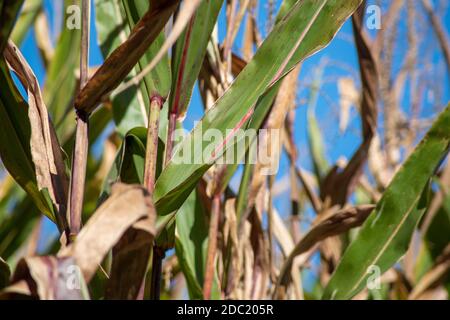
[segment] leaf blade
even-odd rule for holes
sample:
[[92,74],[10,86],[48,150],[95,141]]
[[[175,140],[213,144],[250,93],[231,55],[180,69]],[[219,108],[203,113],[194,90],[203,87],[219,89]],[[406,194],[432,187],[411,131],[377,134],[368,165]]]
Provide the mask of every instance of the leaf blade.
[[[205,115],[202,120],[185,140],[174,155],[181,156],[183,145],[194,145],[192,141],[201,131],[211,128],[219,129],[224,137],[227,128],[234,130],[239,129],[253,113],[254,106],[258,99],[266,90],[272,86],[299,62],[325,46],[337,31],[341,25],[357,7],[361,1],[350,1],[343,3],[336,1],[321,2],[311,1],[297,1],[288,15],[278,23],[252,59],[225,93]],[[165,215],[178,208],[174,204],[176,198],[185,199],[190,193],[195,183],[203,174],[209,166],[208,164],[191,164],[185,165],[175,164],[172,160],[157,181],[154,195],[159,215]],[[219,157],[227,146],[216,143],[215,147],[221,149],[215,154]],[[290,43],[292,38],[306,41],[294,44]],[[323,25],[330,28],[326,30],[318,26]],[[201,150],[206,149],[206,144],[202,143]],[[276,52],[272,50],[273,46],[279,48]],[[333,19],[329,18],[333,14]],[[317,20],[317,24],[312,23]],[[331,19],[334,23],[330,24]]]
[[372,265],[378,265],[383,273],[404,254],[407,248],[413,232],[424,210],[424,197],[426,193],[426,186],[430,178],[448,151],[450,143],[450,104],[440,115],[427,134],[398,172],[385,192],[378,204],[373,215],[366,221],[357,237],[349,246],[325,290],[323,299],[348,299],[361,290],[367,277],[366,270]]

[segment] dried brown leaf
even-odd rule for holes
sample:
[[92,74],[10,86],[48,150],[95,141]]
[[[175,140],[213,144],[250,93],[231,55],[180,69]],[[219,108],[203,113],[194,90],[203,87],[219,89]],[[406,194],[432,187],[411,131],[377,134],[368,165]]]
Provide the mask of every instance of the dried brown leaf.
[[355,86],[353,79],[349,77],[343,77],[338,79],[338,90],[340,98],[340,109],[339,128],[341,132],[344,132],[347,128],[349,121],[351,107],[357,105],[359,100],[359,93]]
[[[91,280],[97,269],[107,253],[115,246],[120,243],[115,249],[117,254],[131,250],[134,245],[139,246],[147,246],[149,251],[155,234],[154,224],[156,216],[154,207],[150,196],[146,190],[141,186],[116,183],[112,188],[111,196],[100,206],[77,236],[76,240],[70,245],[62,249],[57,256],[62,257],[73,257],[76,263],[80,268],[87,282]],[[141,231],[146,233],[145,237],[135,235],[138,241],[134,242],[129,241],[129,231],[134,235]],[[124,268],[120,272],[127,273],[136,272],[136,269]],[[110,281],[115,281],[115,273],[112,273]],[[121,283],[125,286],[130,286],[135,285],[130,283]],[[124,243],[130,244],[125,246]]]
[[337,204],[342,206],[346,203],[348,195],[351,194],[359,178],[363,172],[363,168],[368,158],[368,155],[372,140],[376,132],[377,120],[377,100],[378,80],[377,63],[371,51],[369,41],[366,33],[362,26],[362,22],[363,6],[355,13],[352,18],[353,22],[353,27],[358,56],[362,86],[361,117],[362,125],[363,141],[346,166],[342,171],[339,171],[337,166],[331,169],[329,174],[325,178],[322,184],[321,193],[321,197],[324,201],[328,198],[331,206]]
[[35,31],[36,35],[35,37],[37,45],[43,59],[44,64],[47,68],[54,55],[54,49],[51,42],[50,35],[51,35],[48,21],[46,16],[44,12],[40,12],[36,18],[35,27]]
[[145,53],[161,31],[179,3],[179,0],[154,0],[149,10],[134,27],[128,39],[111,54],[84,87],[78,95],[75,101],[75,109],[82,110],[87,113],[91,113],[104,96],[113,91],[129,73]]
[[51,121],[40,90],[38,82],[31,68],[16,46],[10,41],[9,41],[4,53],[6,59],[11,68],[16,73],[22,84],[27,91],[29,108],[28,113],[30,121],[31,131],[31,139],[30,143],[33,162],[35,166],[37,182],[39,189],[48,189],[50,196],[55,204],[57,209],[60,214],[59,217],[65,217],[68,187],[68,178],[67,178],[61,149],[53,125]]
[[325,239],[345,232],[353,228],[361,225],[366,219],[375,207],[374,205],[362,205],[360,206],[347,208],[339,211],[319,222],[311,228],[305,236],[297,244],[283,264],[278,280],[276,294],[281,287],[287,287],[290,280],[293,261],[296,257],[312,248],[317,243]]
[[196,10],[200,4],[202,0],[192,0],[188,1],[185,1],[183,7],[179,11],[176,18],[174,25],[173,25],[170,33],[161,47],[158,52],[149,64],[138,74],[118,88],[115,94],[121,93],[130,87],[134,85],[139,85],[140,81],[149,73],[154,69],[164,56],[174,44],[190,21],[194,15]]
[[450,270],[450,243],[444,250],[444,251],[436,260],[435,264],[420,280],[414,287],[408,298],[410,300],[422,299],[421,298],[425,293],[429,290],[434,288],[441,284],[448,274]]

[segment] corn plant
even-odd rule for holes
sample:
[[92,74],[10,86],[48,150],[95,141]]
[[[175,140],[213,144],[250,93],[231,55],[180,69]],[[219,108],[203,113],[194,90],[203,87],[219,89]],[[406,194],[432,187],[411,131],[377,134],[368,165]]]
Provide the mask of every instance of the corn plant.
[[[450,164],[446,158],[450,145],[450,113],[449,98],[450,43],[440,13],[446,5],[438,1],[286,0],[281,1],[229,0],[55,0],[49,4],[42,0],[0,0],[0,153],[1,159],[0,212],[0,298],[5,299],[380,299],[447,299],[450,288]],[[344,41],[355,62],[350,67],[326,50]],[[338,141],[354,130],[348,160],[330,155],[341,151]],[[101,62],[92,63],[94,50],[101,52]],[[339,77],[329,75],[332,68],[341,68]],[[34,55],[42,62],[38,75]],[[27,44],[32,38],[34,50]],[[297,136],[304,131],[304,141]]]

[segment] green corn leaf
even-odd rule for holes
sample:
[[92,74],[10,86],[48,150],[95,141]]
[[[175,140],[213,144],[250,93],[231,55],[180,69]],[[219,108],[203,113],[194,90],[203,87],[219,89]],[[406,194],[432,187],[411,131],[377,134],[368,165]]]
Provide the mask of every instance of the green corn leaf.
[[[255,108],[255,112],[246,129],[260,129],[266,116],[272,107],[274,100],[279,90],[281,82],[279,82],[272,87],[259,99]],[[244,162],[244,167],[243,174],[240,185],[236,207],[236,212],[239,222],[239,219],[242,213],[246,203],[248,194],[248,184],[252,170],[253,165],[246,162]],[[223,187],[227,186],[234,174],[238,166],[244,159],[239,159],[237,163],[227,166],[225,175],[223,179]],[[285,0],[282,4],[276,18],[277,23],[283,18],[296,2],[296,0]],[[245,145],[246,149],[246,157],[249,150],[250,143]]]
[[[108,56],[122,43],[126,40],[130,32],[129,26],[124,18],[125,14],[120,0],[105,1],[101,0],[95,0],[96,24],[99,45],[104,58]],[[146,99],[148,99],[146,94],[144,84],[137,88],[133,87],[114,97],[112,101],[113,113],[113,118],[117,128],[117,132],[124,136],[133,128],[139,126],[146,126],[147,122],[147,108]],[[132,71],[129,76],[130,78],[137,73]]]
[[[170,66],[167,55],[158,64],[145,78],[143,82],[138,88],[132,87],[113,97],[112,103],[113,107],[113,118],[116,124],[118,133],[124,136],[133,128],[147,125],[149,95],[158,94],[165,98],[168,94],[171,82],[170,73]],[[110,55],[119,45],[125,41],[130,33],[130,29],[148,9],[148,1],[142,1],[115,0],[109,1],[95,0],[96,16],[96,25],[98,36],[98,41],[104,58]],[[126,79],[127,81],[138,73],[154,56],[164,41],[164,35],[162,32],[155,40],[146,53]]]
[[418,255],[414,269],[414,279],[416,283],[420,280],[423,275],[432,267],[434,262],[442,253],[449,242],[450,244],[450,195],[447,195],[442,201],[441,207],[437,210],[428,227],[424,232],[422,245]]
[[10,269],[7,263],[0,257],[0,290],[7,286],[8,285],[11,273]]
[[314,172],[319,182],[327,172],[329,168],[329,166],[325,156],[322,134],[315,115],[315,111],[317,103],[320,86],[322,81],[323,67],[318,67],[315,71],[313,82],[310,92],[307,114],[307,128],[308,144],[313,164]]
[[[112,92],[131,72],[142,57],[146,54],[148,49],[158,37],[179,3],[179,0],[152,0],[149,9],[132,30],[129,37],[107,57],[104,62],[81,90],[77,96],[74,105],[77,110],[82,110],[89,114],[96,109],[102,98]],[[116,32],[118,32],[125,27],[123,23]],[[112,11],[112,15],[118,11]],[[101,0],[96,3],[101,4]],[[111,5],[115,2],[109,2]]]
[[42,7],[43,0],[26,0],[19,16],[11,34],[11,38],[16,45],[20,46],[25,37],[27,33],[31,28],[35,21]]
[[175,44],[172,60],[172,92],[170,99],[171,112],[178,114],[178,118],[184,118],[186,110],[191,98],[193,88],[201,68],[203,60],[205,56],[207,45],[217,19],[218,14],[222,6],[223,1],[218,0],[214,1],[202,1],[191,20]]
[[450,144],[450,104],[439,116],[424,138],[400,169],[384,193],[374,212],[364,224],[356,239],[350,244],[327,286],[324,292],[323,299],[347,299],[352,297],[360,291],[366,284],[368,278],[371,274],[367,271],[373,266],[377,266],[381,273],[386,271],[402,257],[408,248],[413,232],[426,207],[426,196],[428,183],[434,172],[448,152]]
[[[143,180],[145,156],[145,150],[147,135],[147,129],[144,127],[135,127],[126,134],[122,144],[116,156],[116,158],[103,184],[99,203],[103,202],[110,195],[111,191],[110,187],[114,182],[121,181],[127,183],[134,183],[143,184]],[[159,140],[158,147],[158,155],[156,171],[156,176],[160,175],[162,168],[164,144],[162,140]]]
[[[206,212],[196,191],[193,191],[178,211],[176,218],[176,231],[175,248],[181,269],[186,279],[189,295],[191,299],[203,299],[203,294],[202,290],[204,279],[204,274],[206,265],[206,261],[208,241],[208,225],[206,219]],[[216,276],[211,295],[211,299],[220,299],[220,290],[218,290],[218,280]]]
[[448,194],[443,201],[441,208],[437,211],[435,216],[430,225],[425,235],[425,239],[427,247],[431,254],[434,260],[443,252],[445,247],[450,241],[450,197]]
[[276,18],[276,23],[277,23],[288,14],[292,7],[297,1],[298,0],[284,0],[281,5]]
[[30,197],[27,197],[22,190],[22,194],[14,199],[17,203],[11,209],[12,213],[7,215],[7,217],[0,222],[0,254],[4,259],[8,260],[22,247],[29,237],[40,216],[39,212]]
[[[165,99],[168,95],[170,90],[171,76],[168,54],[166,54],[150,73],[145,76],[144,81],[147,94],[147,99],[153,95],[159,95]],[[143,15],[148,11],[149,5],[148,1],[122,0],[123,6],[125,9],[126,18],[130,28],[133,28]],[[145,66],[149,64],[154,57],[158,52],[165,40],[164,32],[161,32],[150,47],[145,55],[141,59],[135,69],[140,72]]]
[[[67,128],[73,126],[73,116],[66,116],[69,111],[73,108],[72,104],[76,89],[77,79],[75,70],[79,69],[80,44],[81,34],[80,30],[76,29],[70,30],[64,24],[56,45],[54,55],[48,67],[45,84],[43,92],[44,100],[55,125],[60,141],[66,141],[69,133]],[[63,9],[66,14],[63,19],[69,18],[65,8],[71,5],[80,5],[79,0],[65,0]]]
[[[194,140],[200,139],[199,134],[211,128],[219,130],[224,138],[227,129],[237,129],[242,128],[253,113],[256,102],[273,83],[274,79],[283,75],[299,62],[325,46],[333,37],[343,23],[359,5],[360,1],[310,1],[298,1],[293,5],[289,14],[277,23],[272,32],[263,43],[252,59],[225,93],[205,115],[202,120],[175,152],[174,157],[180,157],[184,149],[195,145]],[[157,181],[154,197],[159,215],[165,215],[177,209],[190,194],[198,180],[211,165],[207,163],[191,164],[182,164],[171,161]],[[205,150],[208,146],[218,151],[215,155],[220,156],[231,144],[227,143],[202,141],[201,151]],[[228,141],[232,140],[230,135]],[[297,43],[291,39],[296,39]]]
[[[247,130],[257,130],[261,128],[267,115],[271,109],[275,98],[280,86],[280,83],[277,83],[266,92],[258,101],[255,108],[255,111],[251,119],[245,128]],[[222,190],[226,190],[225,189],[240,164],[243,163],[245,167],[253,165],[246,162],[244,158],[249,151],[249,147],[254,143],[256,143],[256,138],[251,141],[244,141],[245,152],[240,153],[241,158],[237,159],[236,163],[231,164],[227,166],[225,175],[222,181]],[[243,194],[239,193],[238,206],[242,205],[245,201],[247,189]],[[242,143],[235,146],[234,151],[236,155],[238,149],[243,145]],[[237,208],[237,213],[239,217],[240,212],[239,208]],[[244,168],[244,171],[249,169]],[[250,174],[251,171],[247,173]]]
[[0,19],[1,23],[0,28],[0,53],[2,53],[6,45],[10,35],[23,2],[23,0],[0,0]]

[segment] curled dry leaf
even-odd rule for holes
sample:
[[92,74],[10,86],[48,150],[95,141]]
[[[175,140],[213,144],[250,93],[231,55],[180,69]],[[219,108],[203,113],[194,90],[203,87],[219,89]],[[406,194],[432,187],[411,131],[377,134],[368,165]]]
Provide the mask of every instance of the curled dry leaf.
[[[64,248],[58,253],[58,257],[73,257],[87,282],[91,280],[97,269],[108,252],[114,247],[113,253],[115,258],[108,286],[117,287],[116,281],[121,283],[125,288],[120,289],[134,293],[136,283],[130,281],[140,278],[139,285],[143,277],[141,265],[136,262],[130,263],[124,266],[124,259],[133,252],[140,252],[141,248],[145,247],[150,250],[155,233],[154,224],[156,216],[150,194],[142,186],[117,183],[112,186],[111,196],[100,206],[80,232],[75,241],[69,246]],[[139,262],[147,265],[146,257],[139,257]],[[128,279],[123,284],[120,279]]]
[[387,162],[382,150],[381,140],[379,135],[375,133],[369,152],[368,166],[378,186],[382,189],[386,188],[386,187],[390,182],[393,176],[391,172],[387,170]]
[[[273,229],[274,237],[281,249],[284,257],[287,257],[292,251],[294,247],[294,241],[288,229],[281,218],[279,214],[275,208],[273,208]],[[295,299],[300,300],[304,299],[301,276],[299,272],[292,272],[293,277],[292,282],[294,287]],[[313,246],[312,250],[311,249],[306,253],[296,257],[293,262],[292,266],[292,270],[298,270],[298,267],[302,266],[308,259],[311,251],[315,248]]]
[[25,280],[22,280],[9,286],[0,292],[0,300],[10,300],[14,298],[15,297],[21,296],[22,297],[27,296],[31,296],[31,292],[30,288]]
[[324,219],[311,228],[307,234],[296,245],[285,261],[281,269],[275,293],[276,295],[281,288],[283,292],[289,283],[291,275],[290,275],[294,258],[307,251],[320,241],[332,236],[338,235],[362,224],[366,219],[375,207],[374,205],[362,205],[360,206],[343,209]]
[[138,297],[148,265],[151,249],[153,242],[153,236],[149,234],[147,229],[148,221],[142,221],[142,230],[137,222],[133,228],[128,229],[119,241],[114,247],[112,253],[112,263],[110,276],[106,286],[105,299],[123,300],[124,299],[133,300]]
[[338,90],[340,98],[340,111],[339,128],[341,132],[344,132],[347,128],[349,121],[350,111],[352,106],[356,106],[358,102],[359,98],[359,93],[356,88],[353,79],[349,77],[343,77],[338,79]]
[[283,255],[286,257],[290,254],[294,247],[294,242],[290,233],[288,229],[284,223],[281,217],[276,208],[273,208],[273,226],[274,236],[281,249]]
[[31,129],[31,137],[30,144],[32,157],[35,167],[37,183],[40,190],[47,189],[59,213],[60,218],[65,217],[68,187],[68,179],[66,175],[62,152],[53,125],[51,121],[40,90],[38,82],[32,70],[23,56],[13,42],[9,41],[4,53],[6,59],[12,70],[16,73],[22,84],[27,91],[29,108],[28,113]]

